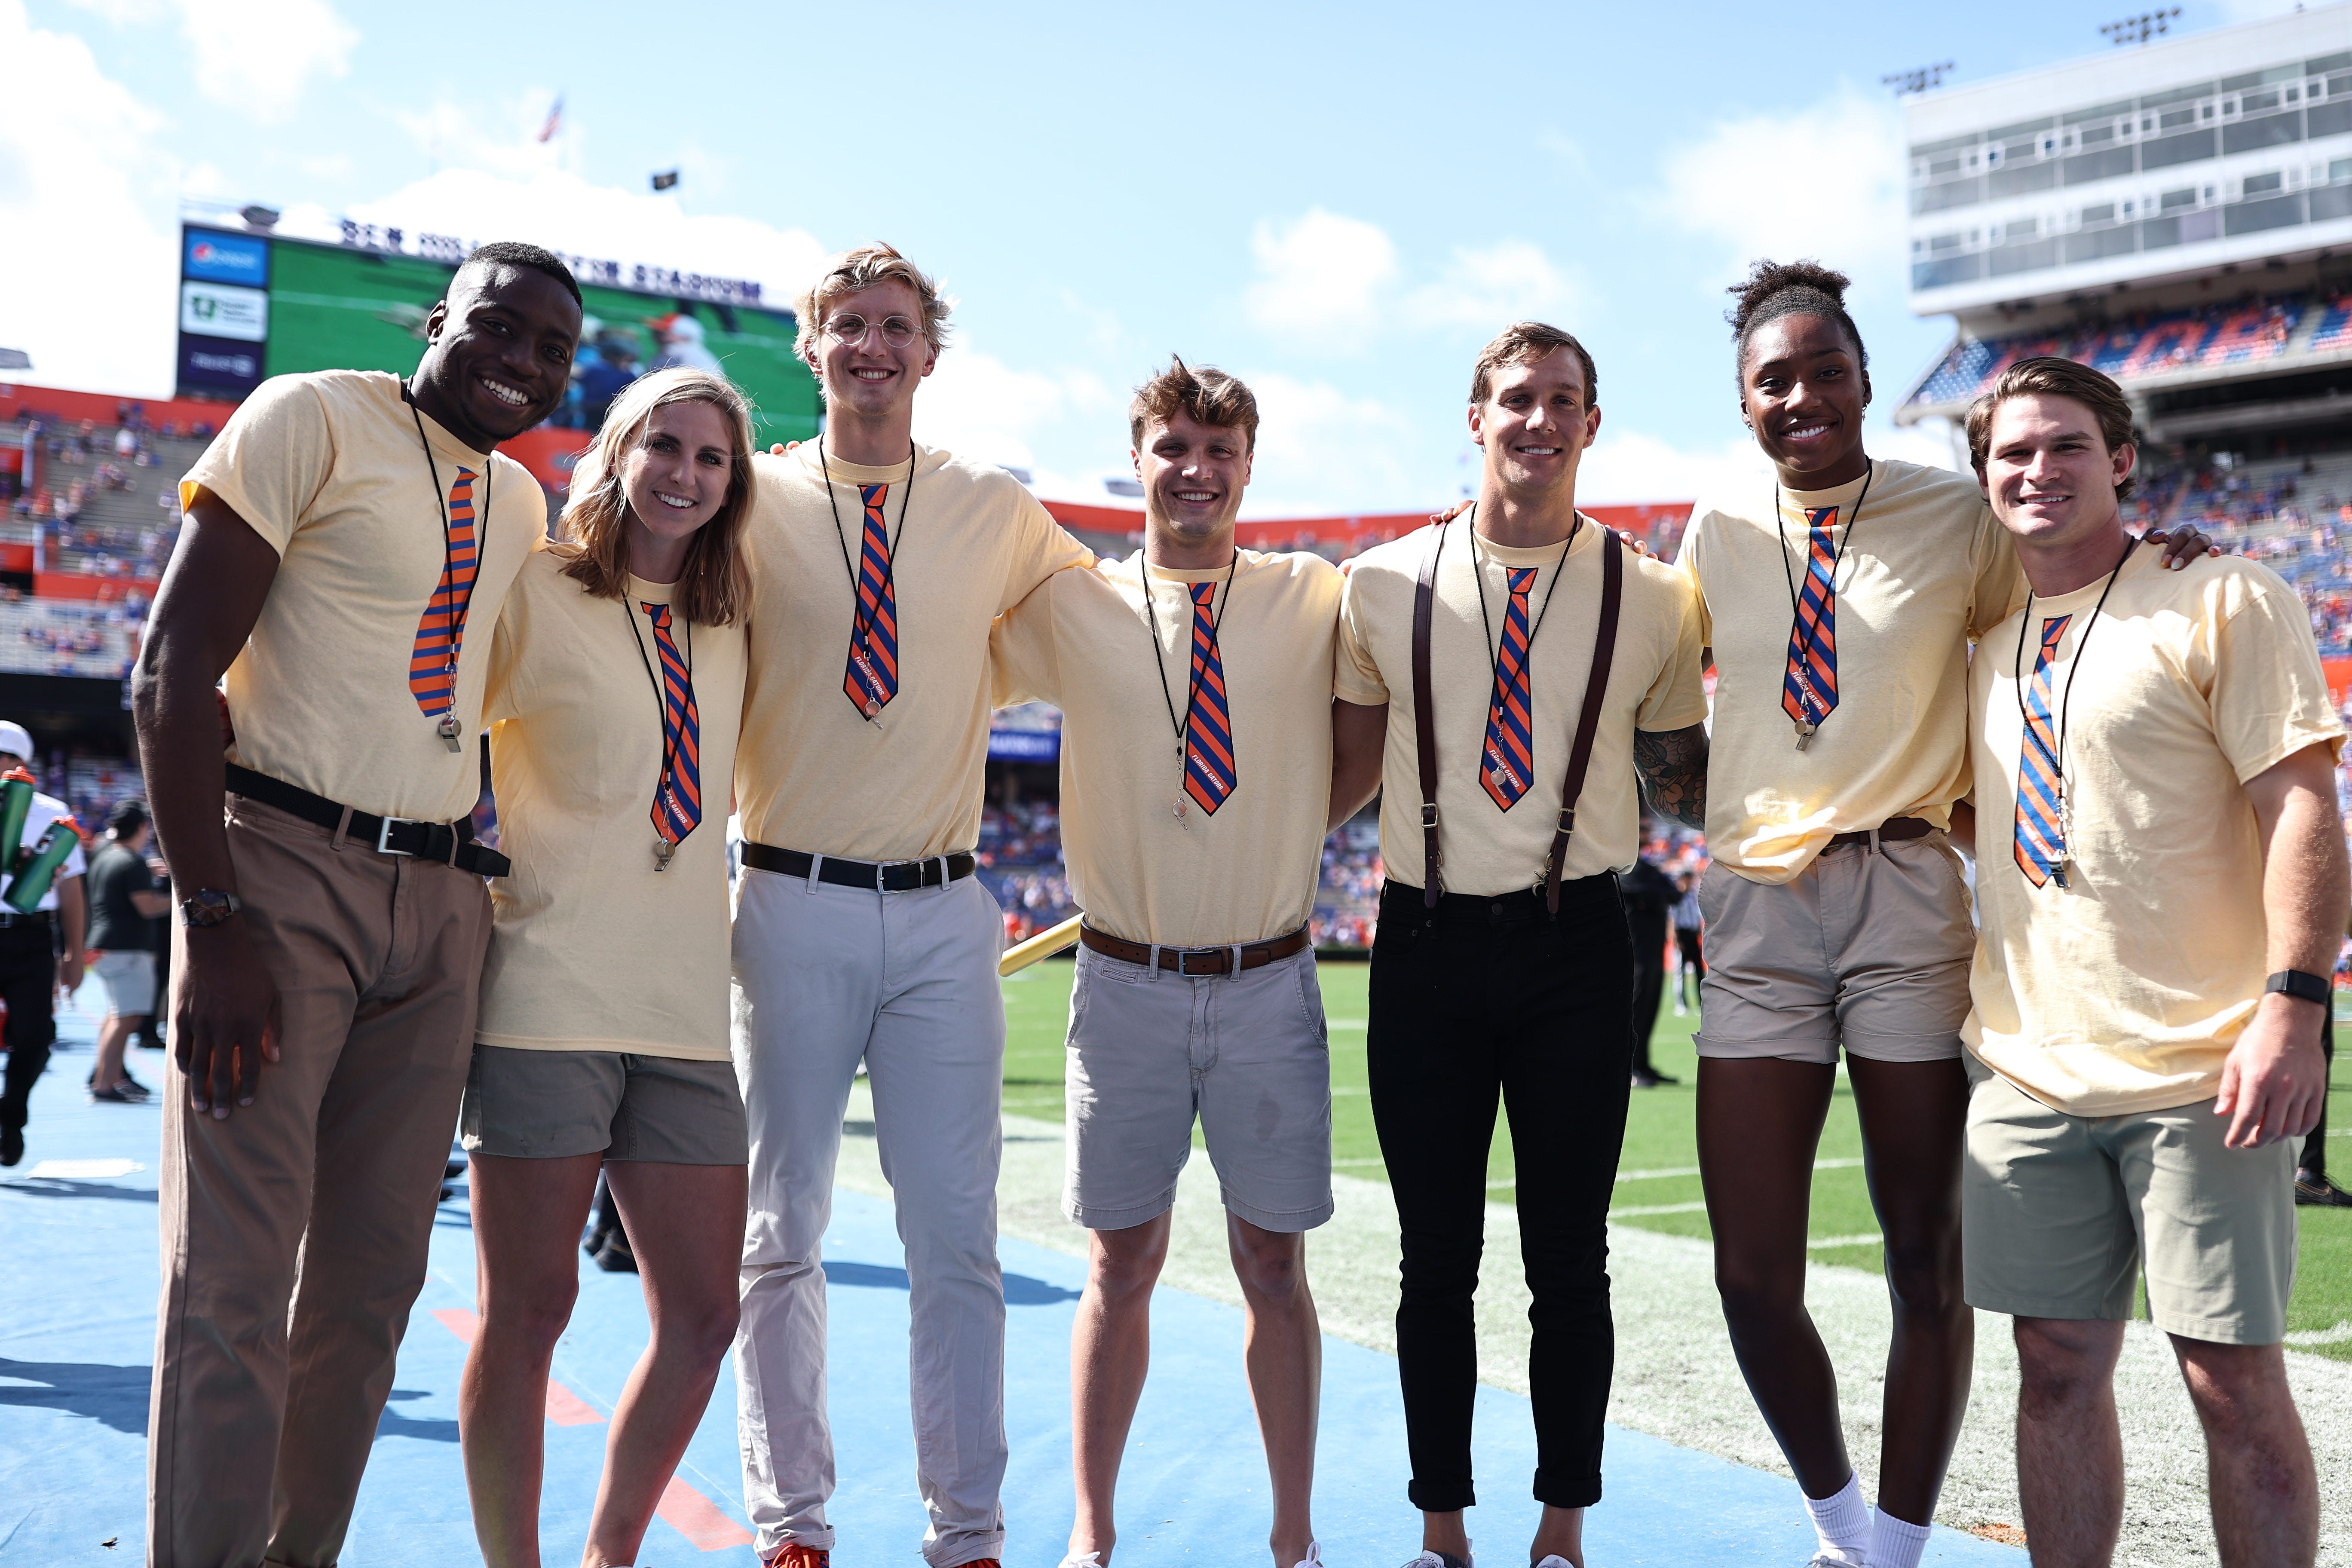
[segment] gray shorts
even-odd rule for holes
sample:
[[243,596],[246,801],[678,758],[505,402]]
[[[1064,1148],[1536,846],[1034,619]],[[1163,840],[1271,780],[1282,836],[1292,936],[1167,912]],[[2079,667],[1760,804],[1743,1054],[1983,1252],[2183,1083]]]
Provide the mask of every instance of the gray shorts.
[[1330,1144],[1332,1114],[1327,1030],[1311,949],[1234,976],[1185,977],[1079,949],[1066,1048],[1066,1097],[1068,1134],[1064,1212],[1090,1229],[1123,1230],[1169,1211],[1189,1154],[1196,1114],[1229,1212],[1267,1231],[1296,1234],[1320,1225],[1333,1214]]
[[153,953],[143,951],[109,951],[100,954],[91,968],[107,990],[110,1014],[125,1018],[152,1015],[155,1007],[156,972]]
[[2231,1150],[2222,1143],[2229,1120],[2214,1114],[2212,1100],[2161,1110],[2102,1117],[2074,1116],[2047,1107],[1970,1058],[1972,1079],[1961,1186],[1965,1298],[1976,1309],[2037,1318],[2125,1321],[2134,1316],[2136,1286],[2145,1273],[2150,1320],[2168,1333],[2222,1344],[2267,1345],[2282,1342],[2297,1257],[2293,1166],[2301,1140],[2286,1139],[2255,1150]]
[[1699,889],[1707,950],[1697,1051],[1702,1058],[1770,1058],[1834,1065],[1841,1043],[1850,1055],[1896,1062],[1951,1060],[1960,1055],[1958,1031],[1971,1006],[1969,984],[1975,935],[1960,860],[1942,832],[1914,839],[1828,849],[1788,884],[1759,883],[1719,866],[1708,868]]
[[462,1142],[467,1152],[520,1158],[561,1158],[601,1152],[609,1160],[700,1165],[741,1165],[749,1161],[745,1114],[733,1063],[594,1050],[550,1050],[476,1044],[459,1119]]

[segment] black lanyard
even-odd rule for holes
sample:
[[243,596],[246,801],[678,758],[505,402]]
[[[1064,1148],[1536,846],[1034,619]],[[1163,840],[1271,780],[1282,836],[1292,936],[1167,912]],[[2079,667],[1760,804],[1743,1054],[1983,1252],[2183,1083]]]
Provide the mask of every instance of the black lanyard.
[[[446,498],[439,484],[436,463],[408,385],[404,380],[400,384],[404,401],[408,404],[424,449],[442,523],[445,550],[445,569],[440,581],[449,583],[452,599],[448,623],[448,656],[446,673],[449,684],[449,708],[436,725],[436,732],[453,752],[458,751],[462,727],[456,716],[457,695],[457,668],[461,620],[457,612],[454,577],[453,530]],[[492,461],[485,461],[482,502],[477,513],[478,522],[475,540],[478,575],[484,551],[490,511]],[[467,607],[470,610],[470,584],[467,592]],[[427,613],[432,595],[428,595]]]
[[[853,647],[866,653],[870,666],[873,615],[865,605],[857,572],[851,561],[833,489],[824,440],[820,437],[816,447],[845,566],[853,588]],[[883,589],[877,602],[877,610],[881,597],[889,597],[895,605],[895,567],[898,546],[903,542],[905,524],[916,464],[916,449],[910,439],[908,477],[903,487],[898,540],[891,541],[886,529]],[[865,716],[869,722],[878,717],[879,704],[869,694]]]
[[[1533,644],[1561,578],[1565,574],[1566,560],[1583,521],[1580,513],[1572,520],[1570,531],[1563,546],[1552,583],[1549,585],[1542,604],[1530,627],[1525,668],[1531,666]],[[1500,648],[1494,637],[1485,598],[1483,573],[1480,565],[1478,538],[1475,529],[1475,507],[1474,502],[1471,513],[1474,586],[1477,589],[1486,644],[1489,647],[1496,666],[1499,666]],[[1510,568],[1498,561],[1507,574]]]
[[[1202,678],[1188,659],[1188,700],[1181,721],[1177,715],[1164,666],[1164,652],[1158,639],[1154,585],[1148,554],[1139,562],[1150,637],[1165,705],[1176,738],[1180,766],[1179,791],[1172,811],[1181,822],[1184,817],[1182,782],[1191,714]],[[1238,548],[1228,569],[1224,594],[1213,613],[1210,629],[1210,647],[1221,654],[1219,637],[1223,616],[1230,605],[1233,585],[1238,568]],[[1188,604],[1188,632],[1197,617],[1197,606],[1191,597],[1190,584],[1183,584]]]
[[[1819,703],[1812,691],[1810,676],[1810,655],[1822,619],[1818,616],[1809,627],[1803,622],[1795,577],[1790,564],[1780,484],[1775,482],[1773,514],[1792,611],[1791,640],[1796,646],[1796,662],[1802,688],[1809,700],[1800,704],[1810,713]],[[1825,595],[1824,613],[1833,614],[1836,598],[1836,574],[1853,538],[1874,473],[1874,461],[1865,458],[1865,477],[1852,510],[1845,518],[1845,531],[1832,550]],[[1825,710],[1818,719],[1799,720],[1801,744],[1829,716]],[[1811,553],[1809,523],[1805,556],[1810,577]]]
[[[2112,571],[2075,642],[2056,715],[2053,763],[2061,818],[2060,835],[2062,861],[2058,883],[2063,889],[2063,861],[2072,858],[2071,805],[2065,781],[2067,727],[2072,689],[2089,635],[2095,626],[2107,597],[2139,541],[2127,536],[2125,552]],[[2012,685],[2021,721],[2021,747],[2032,723],[2026,703],[2022,650],[2033,629],[2032,595],[2031,588],[2023,611],[2017,649],[2013,657]]]
[[[625,593],[623,603],[635,646],[656,699],[657,717],[662,735],[662,759],[655,787],[657,799],[669,774],[677,754],[677,739],[673,738],[668,721],[667,700],[662,683],[655,672],[635,618],[638,611],[631,607],[635,595]],[[686,701],[692,701],[691,653],[691,618],[685,620],[684,642],[681,657],[685,666]],[[670,846],[666,839],[656,844],[657,869],[667,869]],[[681,710],[678,738],[682,738],[685,713]]]

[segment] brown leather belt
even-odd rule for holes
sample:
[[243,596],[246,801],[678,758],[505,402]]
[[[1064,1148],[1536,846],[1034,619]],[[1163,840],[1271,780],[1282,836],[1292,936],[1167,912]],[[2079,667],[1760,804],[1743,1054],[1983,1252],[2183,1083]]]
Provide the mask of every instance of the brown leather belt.
[[1937,830],[1932,823],[1917,817],[1896,817],[1886,821],[1874,830],[1861,830],[1834,835],[1826,847],[1832,848],[1859,845],[1868,845],[1875,838],[1887,841],[1903,841],[1922,837]]
[[1082,925],[1079,939],[1084,946],[1115,959],[1140,966],[1151,966],[1156,950],[1158,968],[1188,976],[1225,974],[1233,972],[1234,954],[1239,953],[1239,970],[1251,970],[1299,952],[1310,946],[1310,938],[1305,927],[1279,938],[1235,946],[1193,948],[1159,947],[1126,941]]

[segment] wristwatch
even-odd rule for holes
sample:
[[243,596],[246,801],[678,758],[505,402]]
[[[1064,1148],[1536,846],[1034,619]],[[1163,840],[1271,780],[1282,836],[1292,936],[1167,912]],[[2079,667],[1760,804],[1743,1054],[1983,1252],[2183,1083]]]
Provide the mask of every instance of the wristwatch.
[[2294,998],[2325,1005],[2329,1002],[2332,989],[2326,977],[2298,970],[2286,970],[2271,974],[2266,981],[2265,993],[2282,993]]
[[243,909],[242,900],[234,893],[208,889],[201,889],[179,903],[179,910],[183,926],[192,929],[211,927],[221,923]]

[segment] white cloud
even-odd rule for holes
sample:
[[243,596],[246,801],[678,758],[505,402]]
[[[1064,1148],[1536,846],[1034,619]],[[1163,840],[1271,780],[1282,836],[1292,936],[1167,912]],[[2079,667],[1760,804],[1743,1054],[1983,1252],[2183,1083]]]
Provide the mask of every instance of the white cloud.
[[1408,458],[1417,432],[1408,416],[1377,399],[1354,396],[1324,381],[1303,381],[1281,374],[1253,374],[1244,376],[1258,399],[1261,417],[1251,489],[1243,509],[1244,518],[1281,517],[1353,510],[1377,513],[1409,509],[1419,492]]
[[1716,242],[1724,282],[1738,279],[1753,258],[1816,258],[1855,277],[1858,293],[1901,294],[1906,216],[1901,117],[1895,102],[1843,87],[1806,110],[1730,118],[1716,123],[1700,140],[1666,155],[1663,191],[1654,203],[1655,216]]
[[159,396],[171,389],[176,267],[173,186],[177,163],[159,139],[163,117],[100,68],[88,46],[77,37],[34,28],[20,0],[0,0],[0,58],[8,61],[9,110],[0,118],[0,231],[15,237],[0,249],[0,343],[30,353],[33,383]]
[[1381,323],[1382,297],[1395,278],[1397,267],[1394,244],[1379,226],[1316,208],[1286,226],[1261,221],[1251,242],[1261,275],[1246,289],[1245,302],[1250,318],[1268,332],[1286,337],[1328,335],[1340,339],[1366,332]]
[[1448,266],[1436,280],[1413,290],[1406,301],[1407,315],[1433,326],[1461,328],[1489,335],[1513,321],[1572,313],[1577,291],[1539,246],[1523,241],[1507,240],[1484,248],[1456,247]]
[[280,122],[290,116],[306,88],[316,79],[338,79],[347,74],[349,55],[361,37],[324,0],[175,0],[192,51],[194,79],[207,98],[237,108],[262,122]]
[[395,110],[392,118],[435,165],[525,178],[545,170],[577,169],[587,141],[585,127],[569,110],[556,136],[543,142],[537,139],[548,121],[556,95],[551,89],[531,86],[506,93],[495,100],[441,99],[418,108]]
[[[1071,418],[1100,422],[1106,433],[1102,446],[1108,460],[1124,453],[1120,399],[1097,378],[1079,369],[1042,372],[1015,369],[989,354],[952,342],[917,397],[915,434],[919,440],[980,461],[1035,469],[1035,443],[1045,427]],[[1099,479],[1089,482],[1058,475],[1035,475],[1034,480],[1040,491],[1104,504]]]
[[340,79],[348,73],[350,54],[362,39],[325,0],[74,0],[82,8],[99,13],[116,26],[150,26],[175,16],[188,45],[191,75],[204,96],[267,124],[289,120],[306,89],[318,79]]

